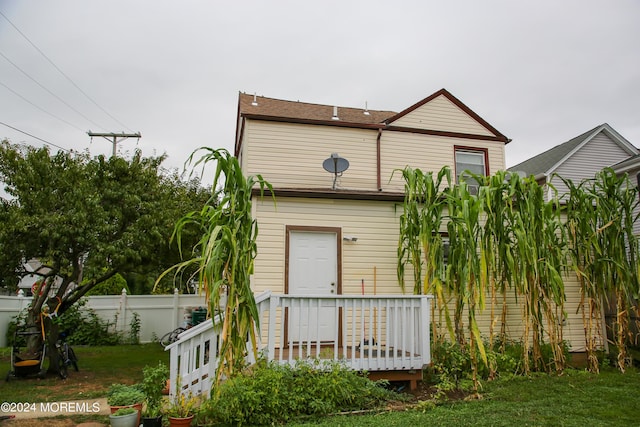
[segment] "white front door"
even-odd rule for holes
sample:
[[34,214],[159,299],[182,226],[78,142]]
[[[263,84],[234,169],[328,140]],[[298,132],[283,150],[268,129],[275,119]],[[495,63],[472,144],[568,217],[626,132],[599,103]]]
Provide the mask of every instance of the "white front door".
[[[288,281],[288,293],[292,295],[314,296],[333,295],[339,293],[338,278],[338,232],[290,230],[288,234],[289,238]],[[330,342],[337,339],[337,312],[335,308],[328,308],[326,303],[318,305],[318,300],[303,300],[301,306],[289,309],[288,324],[289,339],[295,342],[302,341],[313,341]]]

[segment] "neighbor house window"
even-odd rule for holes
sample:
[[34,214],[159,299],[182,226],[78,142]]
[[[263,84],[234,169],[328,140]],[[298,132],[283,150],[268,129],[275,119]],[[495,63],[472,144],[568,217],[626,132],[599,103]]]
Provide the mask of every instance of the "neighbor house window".
[[473,174],[485,176],[488,174],[487,150],[485,149],[470,148],[464,147],[455,147],[455,163],[456,183],[463,181],[468,184],[472,192],[477,193],[478,188],[478,184],[476,180],[472,178],[469,172]]

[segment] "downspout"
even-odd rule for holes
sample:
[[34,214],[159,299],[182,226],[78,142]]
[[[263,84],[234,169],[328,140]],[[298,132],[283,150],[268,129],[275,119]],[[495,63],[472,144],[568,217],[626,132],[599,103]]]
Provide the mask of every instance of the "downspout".
[[382,128],[378,128],[378,133],[376,141],[376,165],[377,183],[377,187],[378,191],[382,191],[381,178],[381,142]]

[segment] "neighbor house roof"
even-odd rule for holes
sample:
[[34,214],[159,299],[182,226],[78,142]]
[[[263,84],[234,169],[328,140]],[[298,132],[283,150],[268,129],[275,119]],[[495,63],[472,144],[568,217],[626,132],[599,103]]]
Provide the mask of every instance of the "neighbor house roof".
[[561,165],[577,151],[600,133],[603,132],[630,154],[634,154],[638,152],[636,148],[609,125],[605,123],[584,133],[516,165],[509,168],[510,171],[514,171],[523,172],[527,175],[533,175],[537,178],[550,175]]
[[618,174],[629,172],[635,170],[640,169],[640,153],[630,157],[618,163],[611,166],[614,171]]

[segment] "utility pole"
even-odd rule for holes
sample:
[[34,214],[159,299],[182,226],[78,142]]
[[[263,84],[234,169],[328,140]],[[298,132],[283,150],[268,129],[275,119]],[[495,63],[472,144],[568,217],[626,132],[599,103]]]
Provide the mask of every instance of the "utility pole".
[[112,142],[113,146],[113,152],[112,156],[115,157],[116,155],[116,147],[118,143],[128,138],[136,138],[141,139],[141,132],[135,133],[130,133],[130,134],[122,132],[123,133],[97,133],[89,131],[86,133],[91,137],[103,137],[108,140]]

